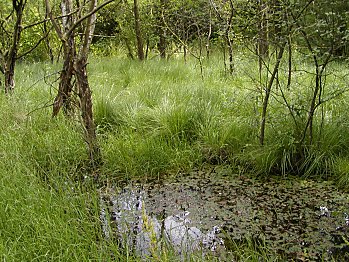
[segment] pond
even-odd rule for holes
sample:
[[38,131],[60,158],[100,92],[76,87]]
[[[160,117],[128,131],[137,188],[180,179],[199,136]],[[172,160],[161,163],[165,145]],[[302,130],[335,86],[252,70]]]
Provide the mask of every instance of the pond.
[[285,258],[303,261],[325,261],[334,258],[338,261],[349,261],[349,195],[340,191],[327,182],[316,182],[309,180],[258,180],[234,174],[231,169],[223,167],[214,167],[207,170],[196,170],[186,174],[181,174],[161,180],[135,181],[121,188],[111,187],[102,189],[102,208],[101,216],[106,237],[116,236],[123,244],[133,248],[143,257],[151,256],[152,250],[157,248],[162,237],[183,257],[198,249],[220,256],[224,252],[230,252],[235,243],[241,243],[248,239],[264,244]]

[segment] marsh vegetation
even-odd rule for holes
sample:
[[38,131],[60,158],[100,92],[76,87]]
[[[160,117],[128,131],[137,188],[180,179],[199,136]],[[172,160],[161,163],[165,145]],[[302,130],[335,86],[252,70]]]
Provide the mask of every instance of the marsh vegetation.
[[[1,126],[2,210],[2,241],[2,255],[8,259],[30,259],[43,257],[61,260],[73,260],[85,255],[85,259],[109,260],[111,254],[124,257],[129,255],[118,249],[117,244],[104,240],[99,219],[99,197],[95,189],[108,187],[121,188],[125,180],[158,181],[159,185],[180,176],[175,184],[197,188],[198,179],[184,174],[198,174],[210,167],[220,166],[224,167],[205,178],[210,181],[201,189],[214,209],[223,209],[217,215],[222,217],[224,221],[235,221],[224,210],[240,209],[235,202],[242,198],[249,203],[255,201],[266,208],[244,205],[252,212],[277,212],[292,232],[303,225],[299,216],[317,220],[321,206],[327,206],[345,225],[345,215],[348,211],[348,196],[338,192],[338,187],[346,190],[348,181],[345,162],[347,157],[347,104],[346,92],[326,104],[326,110],[318,117],[323,120],[321,132],[315,134],[320,140],[309,153],[305,173],[295,173],[291,166],[294,131],[279,100],[272,98],[270,105],[270,131],[266,137],[266,145],[261,148],[258,138],[258,117],[255,98],[257,93],[251,78],[227,77],[218,57],[213,58],[204,65],[204,80],[200,75],[200,70],[195,60],[184,63],[175,59],[165,62],[156,60],[140,63],[121,58],[93,58],[89,64],[90,80],[94,88],[94,108],[97,133],[104,161],[96,174],[91,174],[85,142],[78,119],[51,118],[49,103],[54,95],[52,87],[46,82],[53,82],[57,68],[49,63],[22,64],[18,66],[18,87],[14,96],[1,98],[1,121],[6,124]],[[234,245],[246,247],[246,253],[236,253],[241,259],[252,252],[256,258],[263,252],[265,258],[278,253],[270,247],[256,247],[251,237],[246,244],[240,242],[245,233],[236,234],[238,229],[253,234],[248,228],[254,225],[271,231],[277,239],[285,237],[270,224],[249,223],[252,215],[241,216],[232,211],[236,219],[240,221],[230,237],[239,239]],[[308,94],[302,85],[312,84],[312,78],[299,72],[298,91],[290,90],[287,95],[297,103]],[[232,183],[237,197],[217,201],[218,192],[229,192],[224,189]],[[250,64],[254,62],[252,58],[241,56],[239,70],[253,74]],[[338,63],[336,67],[344,77],[346,65]],[[260,180],[260,187],[246,181],[248,177]],[[331,181],[337,187],[321,185],[323,180]],[[348,85],[338,77],[335,87]],[[333,218],[323,218],[329,220],[326,226],[331,227]],[[168,208],[174,203],[174,199],[168,198]],[[328,233],[336,230],[323,227]],[[287,186],[281,181],[287,179]],[[318,233],[316,227],[310,227]]]
[[[349,239],[349,123],[348,4],[341,1],[259,1],[255,3],[248,1],[105,1],[98,6],[96,1],[45,1],[45,5],[19,0],[8,5],[0,2],[0,31],[5,37],[0,38],[0,61],[1,83],[4,91],[0,95],[0,258],[5,261],[138,261],[142,259],[130,245],[123,245],[114,231],[107,238],[101,219],[101,209],[107,224],[115,225],[113,206],[103,207],[101,199],[116,199],[126,188],[134,186],[145,195],[142,219],[153,216],[164,222],[165,215],[175,216],[178,212],[189,212],[195,228],[205,233],[215,226],[220,228],[219,238],[224,240],[224,252],[194,252],[184,258],[189,261],[322,261],[348,261]],[[157,238],[155,248],[146,258],[155,261],[174,261],[184,259],[170,246],[158,248]]]

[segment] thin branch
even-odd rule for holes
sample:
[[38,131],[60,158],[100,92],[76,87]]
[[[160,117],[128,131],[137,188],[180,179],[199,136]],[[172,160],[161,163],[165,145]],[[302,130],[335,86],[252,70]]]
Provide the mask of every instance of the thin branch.
[[[52,19],[50,18],[46,18],[42,20],[41,21],[30,24],[23,27],[22,30],[26,30],[27,29],[44,23]],[[76,11],[73,11],[65,15],[63,15],[55,17],[55,19],[59,19],[67,17],[74,14],[78,12],[78,10],[74,10]]]
[[52,28],[48,30],[44,36],[40,39],[39,40],[37,43],[28,50],[22,54],[16,57],[16,59],[19,59],[27,55],[37,48],[43,40],[45,40],[48,36],[50,32],[53,27],[50,27]]
[[[109,4],[112,2],[116,1],[114,0],[109,0],[105,2],[98,6],[93,10],[87,14],[76,21],[69,30],[66,34],[66,36],[70,36],[78,25],[86,19],[88,18],[100,10],[100,9]],[[118,4],[122,3],[121,2],[121,0],[120,0]],[[49,0],[45,0],[47,1]]]
[[[81,56],[87,56],[87,55],[92,39],[95,26],[95,24],[96,16],[94,12],[93,14],[89,16],[87,21],[87,25],[85,29],[83,44],[82,45],[79,54]],[[90,10],[94,10],[96,9],[97,1],[95,0],[90,2]]]
[[56,18],[53,16],[51,7],[49,1],[50,0],[45,0],[46,6],[46,12],[50,19],[53,26],[59,37],[62,41],[65,41],[63,33],[60,27],[56,21]]
[[196,54],[192,52],[188,46],[181,38],[181,37],[176,34],[168,25],[163,15],[162,17],[166,30],[167,28],[170,32],[180,43],[181,44],[186,48],[187,48],[187,49],[192,56],[197,59],[201,59]]
[[38,107],[30,111],[26,114],[27,117],[31,115],[33,113],[40,110],[50,107],[52,107],[54,103],[50,103],[48,100],[47,102],[45,102],[43,106]]
[[25,30],[30,28],[44,23],[50,20],[50,18],[47,18],[38,22],[33,23],[22,27],[22,30]]

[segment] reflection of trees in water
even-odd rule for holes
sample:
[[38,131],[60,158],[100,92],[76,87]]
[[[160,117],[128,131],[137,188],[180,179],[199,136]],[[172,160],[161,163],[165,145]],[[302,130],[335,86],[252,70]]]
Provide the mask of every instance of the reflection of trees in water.
[[[328,184],[309,181],[292,182],[268,181],[270,182],[254,181],[241,177],[232,178],[233,174],[223,175],[225,170],[209,173],[197,172],[170,180],[142,185],[142,190],[133,189],[120,194],[112,194],[108,197],[114,203],[111,208],[112,215],[118,219],[126,218],[126,224],[134,224],[137,216],[135,212],[138,208],[138,218],[142,218],[142,210],[146,210],[148,217],[154,228],[154,232],[159,235],[167,222],[166,228],[177,227],[174,235],[189,239],[193,249],[197,239],[205,239],[209,234],[216,226],[222,230],[208,246],[216,245],[220,238],[225,238],[225,243],[229,248],[229,241],[244,241],[252,238],[255,242],[265,241],[266,245],[289,258],[294,258],[298,259],[306,255],[310,259],[317,259],[339,253],[343,257],[345,245],[343,239],[348,233],[348,218],[345,214],[349,211],[346,195],[337,192],[335,188]],[[138,198],[139,204],[129,204]],[[175,237],[168,235],[168,239],[173,239],[176,244]],[[141,232],[143,225],[136,231]],[[187,214],[180,218],[178,214]],[[114,201],[119,203],[117,209]],[[125,199],[126,195],[130,199]],[[113,208],[118,210],[118,214]],[[146,238],[150,238],[143,234]]]

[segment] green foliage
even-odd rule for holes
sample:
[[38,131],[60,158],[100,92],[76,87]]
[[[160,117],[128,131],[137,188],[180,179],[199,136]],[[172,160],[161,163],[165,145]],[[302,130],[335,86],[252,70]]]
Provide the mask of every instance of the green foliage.
[[[33,1],[27,1],[24,9],[22,25],[21,26],[22,30],[20,40],[18,47],[19,51],[16,57],[20,57],[24,54],[27,54],[26,58],[35,61],[45,60],[49,58],[46,41],[39,41],[45,36],[44,28],[44,24],[39,22],[44,20],[45,16],[45,8],[42,3]],[[16,16],[11,11],[12,6],[11,1],[3,1],[7,2],[6,6],[0,6],[1,13],[0,18],[0,25],[1,23],[0,31],[3,36],[0,41],[0,49],[3,55],[10,50],[13,44],[13,36]],[[53,49],[57,51],[59,44],[55,38],[49,34],[48,38]],[[47,24],[47,30],[50,30],[50,26]],[[38,26],[34,24],[39,23]]]
[[[141,18],[142,36],[147,42],[147,50],[155,51],[159,42],[159,35],[163,29],[166,33],[166,40],[169,46],[170,52],[185,44],[188,48],[195,47],[192,52],[196,52],[196,48],[202,49],[204,44],[221,42],[227,35],[227,31],[235,46],[250,46],[251,50],[259,36],[261,23],[264,16],[268,21],[267,29],[268,33],[267,40],[271,47],[279,47],[281,38],[290,36],[287,27],[292,26],[296,31],[292,35],[292,40],[302,48],[306,45],[300,32],[304,30],[309,36],[315,46],[314,51],[325,53],[331,51],[337,56],[346,56],[348,45],[348,39],[347,20],[349,9],[348,3],[341,1],[333,1],[329,4],[326,0],[316,1],[310,5],[303,1],[264,1],[262,8],[258,2],[242,0],[233,2],[225,1],[165,1],[163,7],[160,1],[140,1],[139,6]],[[127,46],[128,51],[132,53],[135,48],[134,20],[132,9],[133,1],[125,1],[121,3],[115,3],[111,4],[99,12],[99,19],[96,26],[97,35],[105,36],[108,38],[97,37],[95,50],[101,51],[111,43],[119,48]],[[300,17],[296,18],[299,13]]]
[[302,29],[306,31],[314,46],[314,52],[320,55],[325,56],[332,51],[335,56],[340,57],[346,56],[348,51],[348,39],[349,34],[347,17],[349,13],[349,3],[345,1],[334,1],[330,2],[322,0],[320,1],[315,1],[306,12],[299,25]]

